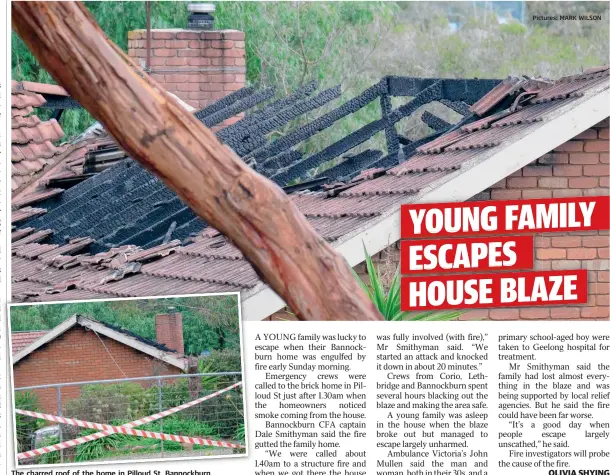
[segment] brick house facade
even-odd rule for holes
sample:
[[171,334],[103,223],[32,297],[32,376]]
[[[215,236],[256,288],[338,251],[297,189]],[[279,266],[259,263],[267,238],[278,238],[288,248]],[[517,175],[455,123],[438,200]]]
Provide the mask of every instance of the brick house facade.
[[[14,388],[51,384],[165,375],[182,374],[181,370],[175,366],[153,357],[118,341],[80,326],[74,326],[13,364]],[[39,399],[40,405],[43,410],[53,414],[57,413],[57,392],[56,388],[34,390]],[[68,386],[61,389],[62,404],[80,396],[81,386]]]
[[[609,121],[606,119],[486,190],[474,196],[471,200],[509,200],[608,195],[610,170],[609,157]],[[535,270],[587,269],[589,282],[589,302],[585,305],[473,310],[462,315],[461,320],[486,319],[492,320],[597,319],[609,319],[609,298],[610,290],[609,271],[610,255],[608,231],[590,232],[546,233],[535,235]],[[373,257],[384,276],[392,278],[400,261],[399,244],[397,243]],[[354,269],[366,281],[366,265],[362,263]]]

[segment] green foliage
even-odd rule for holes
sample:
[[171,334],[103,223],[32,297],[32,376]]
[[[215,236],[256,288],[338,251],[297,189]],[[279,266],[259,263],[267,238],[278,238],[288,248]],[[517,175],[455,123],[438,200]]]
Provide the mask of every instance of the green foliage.
[[[185,354],[198,355],[205,351],[221,351],[220,355],[239,353],[240,344],[238,302],[237,295],[221,295],[219,296],[167,298],[141,300],[103,302],[90,302],[17,306],[10,309],[12,331],[44,330],[53,328],[74,314],[88,315],[99,321],[115,325],[148,339],[155,340],[155,314],[167,312],[169,307],[173,307],[182,313],[185,350]],[[218,356],[215,361],[219,371],[232,371],[220,365],[223,358]],[[230,364],[232,368],[236,367],[233,360]]]
[[84,385],[79,398],[69,400],[65,405],[64,413],[68,416],[83,420],[98,421],[106,421],[116,419],[123,419],[134,420],[149,415],[158,411],[158,396],[156,387],[146,388],[139,384],[130,382],[115,384],[102,384]]
[[[38,463],[43,464],[53,464],[60,463],[61,457],[59,450],[54,452],[46,453],[42,454],[38,459]],[[59,436],[47,436],[42,439],[40,446],[45,447],[56,444],[60,442]]]
[[365,284],[361,278],[354,272],[355,277],[384,318],[389,321],[448,321],[457,319],[463,313],[459,311],[443,312],[405,312],[400,310],[400,274],[398,268],[386,292],[380,276],[371,257],[365,249],[367,273],[370,281],[370,285]]
[[499,25],[499,29],[501,33],[508,35],[524,36],[527,32],[527,28],[523,25],[516,22],[512,22],[507,24]]
[[230,348],[226,348],[222,350],[214,350],[205,360],[206,364],[208,364],[217,371],[232,372],[241,371],[241,354],[238,347],[234,347]]
[[[489,2],[484,6],[477,2],[407,2],[396,21],[403,27],[389,37],[378,49],[365,69],[365,74],[397,74],[409,76],[457,78],[461,77],[504,78],[509,75],[543,76],[553,78],[580,72],[584,68],[607,64],[609,56],[609,25],[607,21],[608,2],[527,2],[526,23],[520,23],[501,11],[489,11],[497,2]],[[535,21],[531,19],[533,14],[550,15],[579,14],[594,13],[602,14],[603,21]],[[503,22],[498,21],[500,16],[504,17]]]
[[[43,425],[42,420],[17,414],[15,416],[16,424],[17,448],[20,453],[31,449],[31,435]],[[41,408],[38,397],[35,393],[28,391],[16,391],[14,394],[14,402],[15,408],[32,411],[40,412]]]
[[192,437],[206,437],[213,438],[217,436],[217,431],[215,427],[206,422],[186,419],[179,416],[169,416],[160,421],[155,422],[144,425],[141,429],[142,430],[187,436]]
[[245,424],[240,424],[237,429],[235,435],[235,440],[239,441],[244,446],[246,441]]
[[[102,458],[117,450],[120,447],[130,442],[135,440],[135,437],[119,434],[113,434],[106,437],[90,441],[86,443],[77,446],[75,460],[79,462],[93,460]],[[80,436],[89,435],[98,432],[96,429],[86,429],[81,432]]]

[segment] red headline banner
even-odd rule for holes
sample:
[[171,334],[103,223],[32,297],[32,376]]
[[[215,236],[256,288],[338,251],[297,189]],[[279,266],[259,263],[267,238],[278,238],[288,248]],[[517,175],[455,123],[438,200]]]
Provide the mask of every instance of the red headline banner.
[[402,311],[425,310],[462,309],[495,307],[540,306],[575,304],[587,303],[587,270],[574,270],[572,271],[550,271],[484,274],[461,276],[450,275],[440,276],[405,277],[401,278],[401,307]]
[[401,274],[463,272],[475,270],[505,270],[512,269],[529,270],[534,268],[534,236],[510,236],[503,237],[457,238],[450,239],[401,241]]
[[480,201],[461,203],[410,204],[401,206],[401,238],[477,235],[494,234],[510,234],[542,232],[584,231],[609,230],[610,196],[582,197],[527,200]]

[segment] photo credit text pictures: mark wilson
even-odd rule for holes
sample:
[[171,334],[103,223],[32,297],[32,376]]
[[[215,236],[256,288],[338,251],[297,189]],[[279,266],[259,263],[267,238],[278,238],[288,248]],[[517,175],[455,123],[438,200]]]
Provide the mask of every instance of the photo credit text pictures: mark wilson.
[[403,311],[528,306],[543,306],[587,303],[587,270],[534,271],[534,234],[576,231],[604,231],[609,229],[610,198],[606,196],[550,199],[469,202],[414,205],[403,205],[401,209],[401,274],[410,276],[401,278],[401,307]]

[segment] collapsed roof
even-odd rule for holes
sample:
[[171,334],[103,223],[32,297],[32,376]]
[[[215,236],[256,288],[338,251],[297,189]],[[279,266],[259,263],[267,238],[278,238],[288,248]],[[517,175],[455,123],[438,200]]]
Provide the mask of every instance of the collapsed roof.
[[[296,204],[320,234],[338,248],[352,266],[364,260],[363,242],[372,254],[399,240],[399,204],[411,202],[466,200],[608,116],[608,67],[553,81],[511,77],[503,81],[428,79],[389,77],[336,108],[270,142],[268,135],[303,113],[335,99],[340,90],[333,88],[312,97],[315,86],[309,85],[288,97],[274,101],[217,134],[224,142],[232,146],[242,158],[291,193]],[[41,301],[92,298],[167,295],[246,290],[242,298],[244,318],[261,319],[280,309],[284,303],[263,283],[239,251],[226,238],[200,220],[158,180],[129,159],[51,198],[36,195],[14,204],[13,223],[19,225],[13,233],[13,299]],[[294,147],[379,97],[382,116],[317,153],[304,157]],[[246,90],[239,91],[196,114],[207,125],[212,125],[272,98],[270,92]],[[454,124],[426,110],[420,118],[433,132],[414,141],[399,135],[394,125],[432,102],[439,102],[459,113],[460,119]],[[350,156],[349,151],[383,130],[388,153],[372,149]],[[405,105],[393,107],[391,99],[398,96],[412,97]]]
[[[340,97],[340,86],[315,94],[317,84],[309,83],[289,96],[273,100],[275,91],[271,88],[258,91],[245,87],[194,114],[208,127],[214,127],[227,119],[258,105],[259,109],[247,115],[242,120],[216,133],[221,140],[232,147],[246,162],[282,186],[297,182],[296,186],[289,186],[288,191],[319,188],[325,184],[352,181],[363,169],[382,168],[397,164],[417,146],[395,132],[393,125],[431,102],[441,101],[449,107],[470,117],[467,107],[500,81],[490,80],[440,80],[390,77],[384,79],[358,96],[302,126],[290,130],[277,140],[269,140],[270,135],[290,122]],[[158,179],[130,159],[112,167],[106,172],[66,191],[54,187],[52,177],[50,186],[38,188],[35,192],[12,199],[13,206],[28,214],[27,206],[35,205],[46,213],[26,223],[37,229],[53,229],[47,243],[61,244],[76,238],[92,237],[91,251],[98,252],[129,244],[148,248],[162,243],[168,236],[182,241],[201,232],[207,225],[196,216]],[[346,117],[379,98],[383,116],[319,152],[304,157],[295,147]],[[381,131],[386,132],[388,154],[375,150],[367,150],[356,155],[349,155],[349,151]],[[105,156],[122,153],[109,139],[101,144],[101,161]],[[436,127],[452,125],[426,111],[422,119]],[[406,104],[392,110],[390,100],[401,95],[414,97]],[[88,144],[87,162],[83,168],[102,166]],[[69,147],[66,154],[73,154],[73,149],[82,150],[81,144],[89,138]],[[321,174],[315,172],[321,164],[333,164]]]

